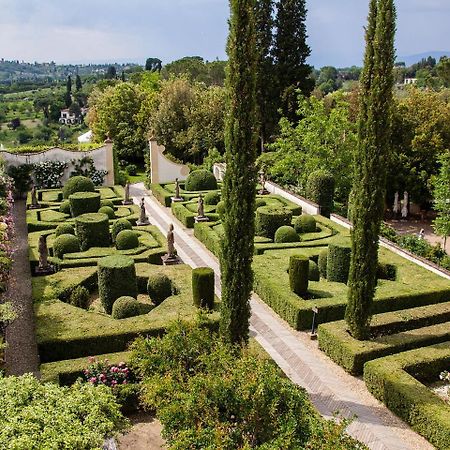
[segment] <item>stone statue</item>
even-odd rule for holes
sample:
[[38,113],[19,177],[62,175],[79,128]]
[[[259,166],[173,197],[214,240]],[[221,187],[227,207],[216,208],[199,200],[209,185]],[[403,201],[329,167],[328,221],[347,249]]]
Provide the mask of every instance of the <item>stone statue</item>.
[[130,184],[127,180],[125,187],[124,186],[125,196],[123,203],[125,205],[133,204],[130,198]]
[[30,207],[31,209],[35,209],[40,208],[37,197],[37,192],[36,187],[37,186],[33,185],[31,191],[31,203]]
[[50,266],[48,262],[48,252],[47,239],[47,235],[42,234],[39,238],[38,250],[39,256],[39,270],[42,271],[48,271]]
[[400,212],[399,192],[396,192],[394,197],[393,212],[396,215],[398,215]]
[[138,222],[137,220],[137,225],[139,226],[148,225],[151,223],[150,222],[146,214],[145,207],[145,203],[144,198],[141,199],[140,208],[140,216]]
[[168,256],[171,257],[176,257],[176,253],[174,243],[175,242],[174,235],[174,228],[173,224],[170,224],[169,229],[167,234],[168,252]]
[[401,214],[402,218],[407,218],[409,211],[408,212],[409,195],[407,191],[405,191],[404,194],[404,198],[402,203],[402,207]]
[[180,197],[180,187],[179,180],[177,177],[175,180],[176,187],[175,190],[175,198],[179,199]]
[[265,174],[263,170],[260,170],[259,173],[259,182],[261,186],[261,190],[258,193],[261,195],[265,195],[269,193],[266,188],[265,186],[267,181],[266,178]]
[[198,211],[198,217],[205,217],[204,208],[204,200],[202,194],[200,194],[198,200],[198,208],[197,213]]

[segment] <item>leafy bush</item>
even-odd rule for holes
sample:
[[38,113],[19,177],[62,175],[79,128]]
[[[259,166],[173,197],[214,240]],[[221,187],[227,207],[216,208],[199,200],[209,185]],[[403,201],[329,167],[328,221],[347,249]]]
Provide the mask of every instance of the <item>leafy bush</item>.
[[119,250],[127,250],[139,247],[139,242],[137,233],[131,230],[121,230],[117,235],[115,240],[116,248]]
[[322,278],[326,279],[327,277],[327,265],[328,253],[328,249],[324,249],[326,250],[323,250],[319,253],[318,264],[320,275]]
[[255,209],[258,209],[259,207],[266,206],[266,201],[260,198],[256,198],[255,203]]
[[303,215],[298,216],[295,221],[294,224],[295,231],[299,234],[306,233],[311,233],[316,232],[317,227],[316,226],[316,222],[315,218],[311,215],[305,214],[301,214]]
[[275,243],[287,243],[298,242],[301,240],[300,239],[296,231],[291,226],[287,226],[285,225],[277,229],[274,239]]
[[133,164],[130,164],[125,167],[125,170],[129,176],[136,176],[137,172],[137,166]]
[[307,293],[308,288],[309,274],[309,258],[305,256],[301,255],[294,255],[290,257],[289,266],[289,275],[290,287],[293,292],[298,295],[301,296]]
[[93,158],[89,156],[84,156],[80,159],[73,159],[71,162],[74,168],[74,169],[71,173],[71,177],[82,176],[91,179],[95,186],[99,186],[103,184],[104,178],[109,171],[103,170],[96,170]]
[[99,386],[104,385],[113,388],[117,386],[129,384],[135,380],[132,372],[125,362],[120,362],[117,364],[109,364],[107,360],[101,361],[92,356],[89,360],[89,365],[83,372],[83,377],[85,381],[95,386]]
[[267,206],[263,206],[256,210],[256,235],[273,239],[275,234],[276,230],[282,226],[290,226],[292,219],[292,211],[286,208],[280,207],[279,208]]
[[61,187],[61,180],[67,167],[67,163],[59,161],[46,161],[34,165],[34,177],[36,185],[39,189],[50,188],[57,188]]
[[323,170],[320,170],[313,172],[309,175],[306,186],[306,197],[320,206],[322,216],[329,217],[333,209],[334,201],[335,180],[332,174]]
[[76,224],[76,233],[80,241],[82,251],[85,251],[92,247],[107,247],[110,245],[109,226],[109,218],[105,214],[97,213],[92,213],[86,214],[77,217],[75,222]]
[[69,303],[73,306],[78,307],[83,309],[87,309],[89,302],[89,296],[90,298],[89,291],[83,286],[78,286],[74,287],[70,295],[69,299]]
[[55,239],[53,245],[53,250],[54,254],[57,258],[62,259],[66,253],[75,253],[80,251],[80,241],[77,237],[72,234],[62,234]]
[[201,267],[193,269],[192,274],[192,284],[194,305],[200,308],[206,308],[211,310],[214,305],[214,287],[215,281],[214,276],[214,270],[208,267]]
[[68,199],[72,194],[79,192],[95,192],[95,188],[94,184],[91,179],[83,176],[75,176],[70,178],[66,183],[63,189],[63,195],[64,199]]
[[75,235],[75,230],[72,224],[68,223],[65,223],[58,225],[55,231],[56,238],[64,234],[68,234]]
[[187,178],[185,184],[185,191],[197,191],[216,190],[218,186],[217,185],[217,181],[212,172],[206,170],[200,169],[202,170],[196,170],[190,173]]
[[64,200],[61,204],[59,208],[59,210],[61,213],[71,215],[70,201],[68,200]]
[[172,286],[172,282],[166,274],[159,272],[157,272],[149,275],[147,287],[148,293],[152,301],[157,305],[161,304],[164,300],[172,295],[173,290]]
[[138,316],[140,313],[139,305],[136,299],[132,297],[128,296],[124,296],[117,298],[114,303],[112,309],[112,317],[115,319],[123,319]]
[[115,221],[113,225],[112,224],[111,234],[113,242],[115,242],[116,238],[116,237],[121,231],[126,230],[132,230],[132,224],[126,219],[122,218]]
[[0,437],[0,448],[33,449],[68,448],[86,450],[101,448],[104,438],[124,428],[126,423],[120,412],[120,408],[111,392],[107,387],[101,386],[95,387],[89,384],[76,382],[72,387],[60,387],[54,383],[41,384],[31,373],[20,377],[12,377],[3,378],[0,374],[0,396],[1,400],[0,417],[1,428]]
[[220,192],[208,192],[204,197],[204,203],[207,205],[216,205],[220,202],[221,196]]
[[100,194],[95,192],[78,192],[73,194],[69,197],[71,213],[72,217],[76,217],[84,214],[97,212],[100,208]]
[[225,210],[225,203],[224,201],[220,201],[217,205],[216,208],[216,212],[219,216],[222,221],[224,216]]
[[103,206],[99,208],[98,212],[101,213],[106,214],[109,218],[110,220],[115,219],[115,212],[113,208],[109,206]]
[[338,282],[343,283],[347,283],[349,274],[351,254],[351,248],[347,246],[344,246],[336,244],[330,244],[328,248],[327,267],[327,277],[328,281]]
[[8,176],[13,179],[15,195],[19,198],[22,198],[23,194],[29,190],[31,186],[31,176],[33,169],[33,165],[29,164],[22,164],[18,166],[8,166],[7,171]]

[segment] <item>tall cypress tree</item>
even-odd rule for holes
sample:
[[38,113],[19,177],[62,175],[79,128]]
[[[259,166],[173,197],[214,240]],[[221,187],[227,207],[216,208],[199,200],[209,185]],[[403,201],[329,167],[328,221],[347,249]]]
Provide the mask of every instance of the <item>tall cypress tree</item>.
[[251,295],[253,276],[251,265],[254,246],[254,217],[256,182],[256,172],[255,165],[256,153],[255,112],[256,108],[255,95],[256,46],[254,12],[255,0],[230,0],[231,17],[229,23],[230,29],[227,49],[229,60],[226,82],[228,97],[228,110],[225,135],[227,168],[223,188],[223,197],[225,205],[224,224],[224,238],[221,255],[222,299],[220,330],[225,341],[242,344],[248,342],[250,310],[249,300]]
[[369,335],[373,300],[377,283],[378,247],[379,233],[384,210],[384,202],[386,183],[386,162],[388,157],[391,138],[391,125],[394,77],[393,72],[395,57],[394,42],[396,26],[396,12],[393,0],[370,0],[368,26],[366,30],[366,49],[364,67],[360,82],[361,86],[358,131],[358,145],[356,151],[354,181],[352,197],[352,218],[353,222],[352,241],[352,254],[349,281],[349,294],[346,312],[346,320],[352,335],[358,339],[367,339]]
[[273,53],[275,59],[277,88],[283,115],[292,121],[296,121],[297,117],[296,113],[298,103],[296,90],[300,89],[305,96],[309,96],[313,89],[315,83],[310,79],[311,67],[305,62],[310,53],[310,49],[306,42],[307,37],[306,26],[306,18],[307,12],[305,0],[279,0],[277,7],[277,13],[275,21],[276,32]]
[[72,91],[72,79],[70,75],[69,74],[66,84],[66,91],[69,93],[73,92]]
[[80,77],[77,73],[76,78],[76,90],[79,91],[82,89],[82,82]]

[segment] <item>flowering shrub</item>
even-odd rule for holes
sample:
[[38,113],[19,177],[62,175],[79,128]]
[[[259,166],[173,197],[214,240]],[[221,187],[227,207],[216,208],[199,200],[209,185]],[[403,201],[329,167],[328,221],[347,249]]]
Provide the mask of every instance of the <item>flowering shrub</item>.
[[105,170],[96,170],[93,158],[89,156],[85,156],[79,160],[73,159],[71,162],[75,169],[71,172],[71,176],[84,176],[89,178],[93,181],[94,185],[99,186],[103,184],[104,178],[107,174],[109,172]]
[[63,177],[65,169],[67,168],[67,163],[60,161],[46,161],[41,163],[34,165],[34,177],[36,184],[39,189],[57,188],[61,187],[61,178]]
[[12,264],[12,259],[14,250],[12,245],[14,234],[14,220],[12,211],[12,207],[14,202],[13,195],[13,188],[11,179],[5,175],[0,168],[0,293],[5,292]]
[[133,381],[133,376],[131,371],[123,361],[116,365],[109,365],[108,360],[100,361],[93,357],[89,358],[89,359],[90,364],[87,369],[85,369],[83,373],[85,381],[94,385],[94,386],[103,385],[111,387],[128,384]]

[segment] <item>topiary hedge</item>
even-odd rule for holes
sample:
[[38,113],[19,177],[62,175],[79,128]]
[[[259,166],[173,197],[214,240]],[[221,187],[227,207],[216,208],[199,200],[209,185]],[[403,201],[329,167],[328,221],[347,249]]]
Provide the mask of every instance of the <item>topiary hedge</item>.
[[117,235],[115,240],[116,248],[119,250],[127,250],[139,247],[139,242],[137,233],[131,230],[121,230]]
[[208,267],[202,267],[193,269],[192,274],[192,284],[194,305],[199,308],[213,309],[214,303],[214,287],[215,281],[214,274],[214,270]]
[[275,233],[281,226],[290,226],[292,219],[292,211],[286,208],[280,207],[263,206],[256,210],[256,235],[274,239]]
[[70,195],[80,192],[95,192],[95,188],[94,184],[91,179],[83,176],[75,176],[70,178],[66,183],[63,189],[63,195],[64,199],[69,199]]
[[347,246],[335,244],[330,244],[328,248],[327,267],[327,277],[328,281],[344,283],[347,283],[349,274],[350,263],[351,255],[351,248]]
[[149,295],[151,299],[155,305],[159,305],[166,299],[172,295],[173,289],[171,280],[165,273],[157,272],[150,275],[148,279],[147,290]]
[[313,261],[311,260],[309,260],[309,280],[312,281],[320,281],[320,273],[318,265]]
[[69,200],[64,200],[61,204],[59,208],[59,210],[61,213],[71,215],[71,211],[70,202]]
[[198,191],[215,190],[218,188],[217,181],[212,172],[205,170],[197,170],[190,173],[185,183],[185,191]]
[[220,201],[221,200],[221,196],[220,192],[208,192],[204,197],[204,203],[207,205],[217,205]]
[[106,214],[109,218],[111,220],[115,219],[116,216],[113,208],[109,206],[101,206],[98,211],[100,213]]
[[62,259],[66,253],[74,253],[80,251],[80,241],[77,237],[72,234],[62,234],[55,239],[53,243],[53,250],[54,254],[57,258]]
[[334,197],[335,181],[332,174],[324,170],[320,170],[313,172],[309,175],[306,186],[306,196],[307,198],[320,206],[321,215],[329,218],[332,211],[333,211],[334,203]]
[[92,247],[107,247],[110,245],[109,224],[109,219],[107,215],[99,213],[91,213],[78,216],[76,219],[76,233],[80,241],[81,250],[85,251]]
[[327,265],[328,253],[328,249],[324,249],[319,253],[318,264],[319,271],[322,278],[327,279]]
[[69,197],[72,218],[84,214],[97,212],[100,208],[100,194],[95,192],[81,192],[73,194]]
[[294,223],[294,227],[295,231],[299,234],[306,233],[311,233],[316,232],[317,227],[316,226],[316,220],[312,215],[304,214],[297,217]]
[[58,225],[58,226],[55,231],[55,233],[56,237],[60,236],[64,234],[68,234],[75,235],[75,231],[73,225],[69,223],[65,223]]
[[301,255],[291,255],[289,263],[289,275],[290,287],[293,292],[298,295],[301,296],[307,293],[309,280],[309,258],[305,256]]
[[386,263],[380,263],[379,261],[377,269],[377,279],[383,279],[393,281],[395,281],[397,276],[397,268],[395,265]]
[[112,309],[112,317],[115,319],[123,319],[138,316],[140,313],[139,305],[136,299],[132,297],[128,296],[124,296],[117,298],[114,303]]
[[112,255],[99,260],[97,269],[99,294],[103,307],[108,314],[111,314],[114,302],[119,298],[125,296],[137,297],[137,282],[135,266],[133,259],[124,255]]
[[100,203],[101,207],[107,206],[113,209],[114,209],[114,204],[112,200],[106,199],[102,199]]
[[285,225],[286,226],[282,226],[276,230],[274,239],[275,243],[287,243],[297,242],[301,241],[297,233],[294,229],[293,227]]
[[127,219],[121,218],[123,219],[119,219],[113,223],[111,230],[111,233],[112,241],[115,242],[116,237],[121,231],[126,230],[132,230],[132,225]]
[[69,303],[73,306],[78,307],[83,309],[87,309],[89,302],[89,296],[90,298],[89,291],[83,286],[75,286],[72,291],[69,298]]

